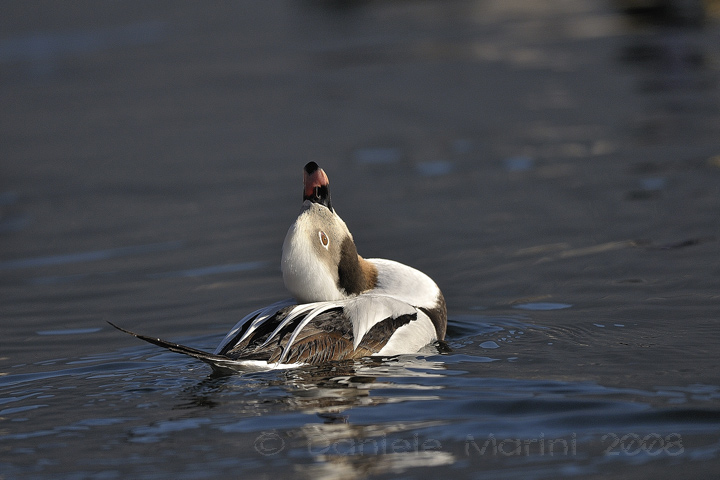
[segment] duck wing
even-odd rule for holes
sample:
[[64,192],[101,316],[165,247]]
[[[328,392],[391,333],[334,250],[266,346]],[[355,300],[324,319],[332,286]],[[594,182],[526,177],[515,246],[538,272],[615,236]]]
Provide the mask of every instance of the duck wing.
[[276,310],[273,315],[254,312],[237,331],[233,340],[221,343],[223,347],[215,352],[236,359],[248,359],[261,360],[274,364],[317,364],[325,362],[360,358],[377,354],[389,354],[412,353],[436,339],[434,327],[425,313],[406,303],[388,296],[366,294],[344,300],[289,306]]

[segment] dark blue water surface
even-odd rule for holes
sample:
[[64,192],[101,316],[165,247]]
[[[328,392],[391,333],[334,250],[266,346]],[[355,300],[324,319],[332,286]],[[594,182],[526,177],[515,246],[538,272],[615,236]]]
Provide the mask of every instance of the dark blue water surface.
[[[464,477],[488,473],[501,478],[543,478],[561,475],[600,475],[640,467],[644,473],[679,467],[708,472],[720,451],[718,437],[720,388],[707,384],[640,386],[610,386],[579,378],[563,379],[549,367],[545,376],[527,372],[543,359],[532,356],[553,338],[551,329],[527,323],[528,318],[467,315],[450,322],[450,353],[429,352],[417,355],[244,375],[212,376],[204,365],[142,344],[82,358],[43,361],[32,366],[15,366],[2,378],[4,474],[10,477],[55,478],[204,478],[238,472],[255,477],[290,472],[294,477],[423,475],[440,476],[448,469]],[[188,343],[209,347],[218,337],[187,338]],[[65,334],[93,338],[93,331],[69,331]],[[564,356],[545,352],[536,356]]]
[[[0,479],[398,478],[713,478],[720,473],[720,12],[719,2],[491,1],[275,1],[218,5],[128,1],[96,8],[17,5],[5,7],[0,27]],[[301,167],[311,159],[328,172],[335,206],[348,225],[362,256],[392,258],[428,272],[442,288],[450,311],[447,340],[413,355],[257,373],[217,375],[204,363],[145,344],[112,328],[108,323],[211,351],[241,316],[287,296],[278,268],[284,234],[300,209]]]

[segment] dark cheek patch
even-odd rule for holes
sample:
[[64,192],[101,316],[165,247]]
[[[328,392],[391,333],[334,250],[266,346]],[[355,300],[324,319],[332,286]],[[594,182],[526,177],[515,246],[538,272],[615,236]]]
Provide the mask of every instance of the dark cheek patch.
[[352,295],[361,293],[369,288],[369,283],[361,267],[355,245],[350,238],[345,238],[341,245],[341,257],[338,266],[338,286],[344,290],[348,295]]

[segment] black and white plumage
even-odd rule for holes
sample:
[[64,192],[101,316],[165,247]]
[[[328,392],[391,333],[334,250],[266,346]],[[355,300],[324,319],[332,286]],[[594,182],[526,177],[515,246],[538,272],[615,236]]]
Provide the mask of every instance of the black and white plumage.
[[256,311],[241,319],[221,342],[212,354],[188,347],[122,330],[146,341],[205,361],[218,369],[248,370],[279,368],[380,355],[387,356],[416,352],[434,341],[444,339],[447,320],[445,301],[439,288],[427,275],[404,264],[384,259],[365,259],[359,256],[351,234],[332,206],[327,175],[313,161],[304,167],[304,186],[302,211],[287,233],[283,246],[281,266],[285,285],[295,299],[282,301]]

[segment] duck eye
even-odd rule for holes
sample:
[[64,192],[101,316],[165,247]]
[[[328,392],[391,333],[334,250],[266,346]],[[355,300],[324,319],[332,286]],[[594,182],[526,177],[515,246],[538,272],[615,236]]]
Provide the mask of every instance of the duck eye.
[[329,237],[323,231],[319,231],[318,233],[320,241],[323,247],[327,249],[329,245]]

